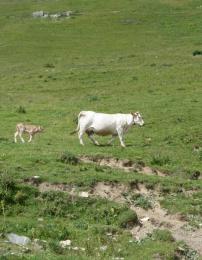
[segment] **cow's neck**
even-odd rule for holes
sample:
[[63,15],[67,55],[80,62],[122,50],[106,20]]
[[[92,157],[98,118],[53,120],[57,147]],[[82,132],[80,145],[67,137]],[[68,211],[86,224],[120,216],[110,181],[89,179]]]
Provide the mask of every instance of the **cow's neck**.
[[133,124],[133,116],[130,114],[127,115],[128,118],[127,123],[128,127],[131,127]]

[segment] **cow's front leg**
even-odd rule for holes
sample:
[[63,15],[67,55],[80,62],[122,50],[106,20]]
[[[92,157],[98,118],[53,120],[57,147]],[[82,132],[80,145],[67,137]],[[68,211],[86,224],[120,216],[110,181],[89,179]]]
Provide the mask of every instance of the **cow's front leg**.
[[88,136],[94,144],[99,146],[98,140],[97,142],[94,138],[94,136],[91,132],[91,134],[88,134]]
[[118,132],[119,139],[122,147],[126,147],[123,140],[123,131],[124,130],[120,129],[116,132]]

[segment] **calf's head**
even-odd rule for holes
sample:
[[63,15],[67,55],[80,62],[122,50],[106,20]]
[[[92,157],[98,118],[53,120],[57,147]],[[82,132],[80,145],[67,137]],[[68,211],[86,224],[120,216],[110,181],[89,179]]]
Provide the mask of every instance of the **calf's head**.
[[40,126],[37,127],[37,132],[43,132],[44,130],[44,128]]
[[133,124],[138,124],[136,125],[143,126],[144,125],[144,121],[142,117],[139,112],[133,112],[135,113],[131,113],[133,117]]

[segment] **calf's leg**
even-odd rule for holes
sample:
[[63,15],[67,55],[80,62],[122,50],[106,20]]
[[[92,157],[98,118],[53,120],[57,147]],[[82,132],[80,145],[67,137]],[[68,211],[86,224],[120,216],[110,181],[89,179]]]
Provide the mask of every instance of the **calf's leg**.
[[29,142],[33,141],[32,140],[33,135],[31,134],[29,134],[30,137],[28,141]]
[[23,144],[24,142],[25,144],[25,142],[22,136],[22,132],[19,132],[19,136]]
[[17,130],[14,135],[14,142],[17,143],[17,137],[19,133],[18,132]]

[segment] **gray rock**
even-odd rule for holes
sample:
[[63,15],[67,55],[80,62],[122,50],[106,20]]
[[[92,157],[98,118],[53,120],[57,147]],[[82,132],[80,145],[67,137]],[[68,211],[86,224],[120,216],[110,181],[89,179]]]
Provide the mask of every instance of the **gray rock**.
[[53,19],[56,19],[62,16],[61,15],[60,13],[55,13],[57,14],[52,14],[48,16]]
[[38,17],[36,18],[40,17],[43,17],[44,15],[44,11],[36,11],[32,13],[33,18],[34,17]]
[[65,17],[69,17],[74,13],[72,11],[65,11],[61,13],[61,16]]
[[71,240],[63,240],[65,241],[60,241],[59,244],[62,248],[65,248],[70,246],[71,244]]
[[5,235],[7,236],[6,237],[9,241],[10,242],[14,244],[20,245],[24,245],[22,246],[26,245],[32,241],[27,237],[25,236],[20,236],[13,233],[9,233]]

